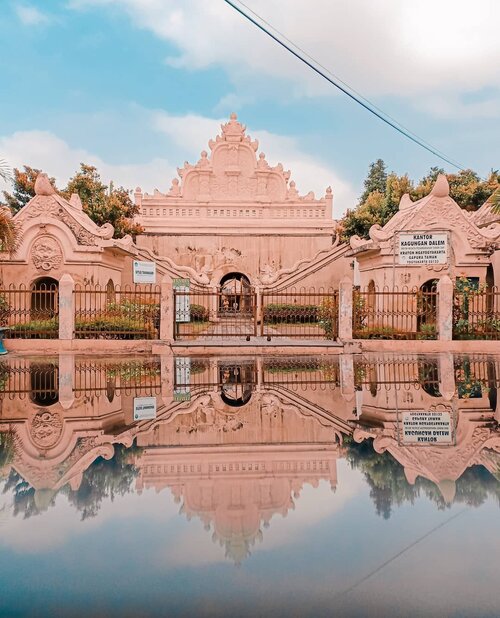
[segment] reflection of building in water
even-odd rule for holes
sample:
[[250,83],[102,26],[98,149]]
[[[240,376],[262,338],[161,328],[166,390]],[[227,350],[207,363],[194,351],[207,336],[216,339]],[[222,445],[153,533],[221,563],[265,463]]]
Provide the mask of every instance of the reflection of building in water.
[[250,552],[250,547],[262,537],[262,526],[267,527],[274,514],[287,515],[305,483],[316,486],[320,480],[328,480],[334,490],[337,483],[336,463],[340,450],[335,423],[305,413],[286,397],[262,392],[253,394],[249,402],[236,408],[225,403],[225,396],[215,392],[199,398],[190,407],[189,411],[178,415],[167,423],[158,423],[151,431],[138,435],[137,442],[144,450],[136,463],[140,471],[137,483],[138,490],[153,487],[158,491],[169,487],[188,518],[198,516],[208,529],[213,528],[213,539],[225,547],[226,555],[239,564]]
[[446,503],[451,503],[455,496],[456,482],[469,467],[483,465],[491,474],[497,474],[500,469],[500,433],[498,427],[497,393],[500,377],[498,362],[464,358],[454,358],[446,355],[435,359],[408,358],[405,363],[389,363],[380,359],[365,362],[359,370],[364,376],[358,396],[359,419],[353,436],[356,443],[373,437],[373,448],[378,453],[388,452],[403,466],[406,479],[413,486],[418,476],[436,483]]
[[[435,358],[380,356],[376,358],[345,355],[339,360],[324,358],[182,359],[184,370],[169,356],[120,360],[63,355],[42,360],[9,358],[0,368],[0,477],[18,475],[23,496],[31,490],[35,514],[53,504],[55,493],[63,489],[84,517],[96,513],[102,500],[112,495],[97,490],[110,487],[170,489],[188,517],[198,516],[237,563],[243,559],[275,514],[286,515],[305,484],[316,485],[321,479],[337,485],[336,460],[345,455],[351,465],[371,474],[375,466],[376,474],[366,479],[378,493],[369,492],[375,501],[386,498],[396,484],[402,500],[417,496],[423,478],[437,485],[446,503],[453,500],[457,479],[473,483],[482,494],[488,481],[471,472],[479,465],[497,475],[500,464],[499,404],[497,394],[500,366],[483,358],[440,356]],[[420,425],[428,422],[429,415],[450,421],[438,443],[420,443],[411,432],[405,432],[405,417]],[[157,414],[152,420],[134,421],[134,397],[156,396]],[[342,448],[343,437],[353,434],[354,440]],[[135,441],[139,449],[126,450],[116,445],[131,446]],[[403,480],[416,485],[417,493]]]
[[[3,387],[0,399],[0,432],[14,436],[15,447],[0,472],[4,478],[12,470],[28,483],[35,491],[34,500],[39,511],[45,509],[58,490],[68,484],[73,491],[79,488],[85,470],[98,458],[112,459],[115,443],[131,446],[133,438],[128,430],[125,411],[130,418],[131,391],[142,393],[145,384],[137,366],[130,362],[119,364],[100,359],[92,361],[62,355],[57,357],[40,360],[28,358],[12,359],[3,365]],[[151,365],[146,363],[148,371],[152,371]],[[137,378],[141,383],[133,386]]]

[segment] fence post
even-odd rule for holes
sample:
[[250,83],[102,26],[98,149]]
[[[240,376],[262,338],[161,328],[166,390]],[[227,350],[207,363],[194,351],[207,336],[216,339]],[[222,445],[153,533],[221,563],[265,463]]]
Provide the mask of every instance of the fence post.
[[455,373],[453,355],[450,353],[441,353],[438,360],[439,366],[439,391],[442,397],[448,401],[451,401],[455,393],[456,386],[455,379]]
[[437,286],[438,292],[438,326],[439,340],[446,341],[451,341],[453,337],[453,296],[454,286],[452,281],[448,275],[444,275],[439,281]]
[[75,316],[74,290],[75,286],[73,278],[68,273],[64,273],[59,282],[59,298],[58,302],[59,306],[59,340],[70,340],[74,338]]
[[168,275],[165,275],[162,279],[160,289],[161,287],[160,302],[160,340],[171,342],[174,340],[174,297],[172,281]]
[[59,354],[59,401],[63,409],[70,409],[74,402],[74,381],[75,359],[74,354]]
[[353,304],[353,287],[351,279],[346,276],[340,281],[339,298],[339,331],[338,336],[341,341],[352,340]]

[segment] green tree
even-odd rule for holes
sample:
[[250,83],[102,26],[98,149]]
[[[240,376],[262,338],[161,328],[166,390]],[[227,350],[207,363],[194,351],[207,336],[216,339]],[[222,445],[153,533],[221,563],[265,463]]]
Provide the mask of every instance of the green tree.
[[[13,174],[13,190],[12,194],[6,191],[2,191],[7,205],[15,215],[18,211],[23,207],[35,196],[35,191],[34,187],[36,179],[41,170],[24,165],[22,170],[14,167]],[[56,187],[54,178],[49,178],[51,184]]]
[[142,227],[132,221],[134,216],[140,211],[130,198],[129,191],[122,187],[116,189],[110,184],[110,188],[102,182],[96,167],[80,163],[80,169],[69,181],[67,186],[62,193],[68,200],[74,192],[78,194],[82,202],[84,210],[93,221],[99,225],[110,223],[115,228],[114,237],[119,238],[127,234],[136,235],[142,231]]
[[371,163],[369,169],[367,177],[364,182],[364,190],[359,200],[359,205],[365,202],[369,194],[375,191],[381,193],[385,193],[387,179],[386,166],[382,159],[377,159],[375,162]]
[[[427,175],[415,187],[407,174],[399,176],[393,172],[386,174],[383,161],[379,160],[370,166],[368,177],[364,182],[365,190],[356,208],[347,211],[340,223],[340,232],[342,241],[348,241],[351,236],[355,234],[363,238],[367,238],[370,227],[374,224],[385,225],[398,210],[401,197],[407,192],[414,202],[429,194],[439,174],[444,172],[443,168],[432,167]],[[450,187],[450,194],[460,207],[470,211],[475,211],[494,194],[493,208],[500,212],[500,175],[498,171],[492,171],[486,180],[482,180],[473,170],[464,170],[447,176]],[[380,186],[384,174],[385,182],[382,190]],[[370,187],[378,187],[369,191]]]

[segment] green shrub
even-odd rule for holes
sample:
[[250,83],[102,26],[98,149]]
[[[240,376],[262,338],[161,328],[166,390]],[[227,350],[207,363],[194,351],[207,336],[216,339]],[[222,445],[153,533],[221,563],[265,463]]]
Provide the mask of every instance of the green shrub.
[[319,318],[319,308],[315,305],[280,304],[270,304],[264,307],[263,314],[264,323],[269,324],[275,324],[284,323],[288,324],[301,323],[317,323]]
[[75,333],[77,338],[143,339],[154,339],[157,333],[151,321],[145,323],[144,321],[121,316],[111,316],[85,320],[77,320],[75,324]]
[[421,324],[417,335],[417,339],[422,340],[431,340],[436,339],[436,324]]
[[195,304],[190,304],[190,321],[195,322],[205,322],[209,321],[209,310],[205,307],[201,305]]
[[324,298],[318,310],[318,316],[319,322],[325,332],[326,339],[335,339],[338,334],[338,303],[334,297]]
[[11,338],[42,339],[40,338],[57,338],[58,336],[59,325],[58,318],[56,317],[43,320],[33,320],[29,322],[15,324],[9,327],[5,334],[6,337]]
[[10,315],[11,310],[8,301],[4,295],[0,295],[0,326],[6,326],[8,323],[8,319]]

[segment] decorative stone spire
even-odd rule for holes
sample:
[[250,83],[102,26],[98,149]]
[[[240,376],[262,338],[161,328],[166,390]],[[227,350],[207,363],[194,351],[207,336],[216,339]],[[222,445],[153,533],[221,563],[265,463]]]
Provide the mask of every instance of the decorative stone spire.
[[37,195],[47,196],[54,195],[56,192],[50,181],[46,173],[39,173],[36,179],[34,187],[36,196]]
[[246,126],[241,124],[237,119],[237,113],[231,113],[229,122],[221,125],[222,134],[222,138],[227,141],[233,142],[242,141],[245,136]]
[[430,194],[436,197],[442,198],[449,196],[449,184],[447,178],[444,174],[439,174]]
[[408,193],[405,193],[401,198],[399,205],[399,210],[404,210],[411,207],[413,203]]

